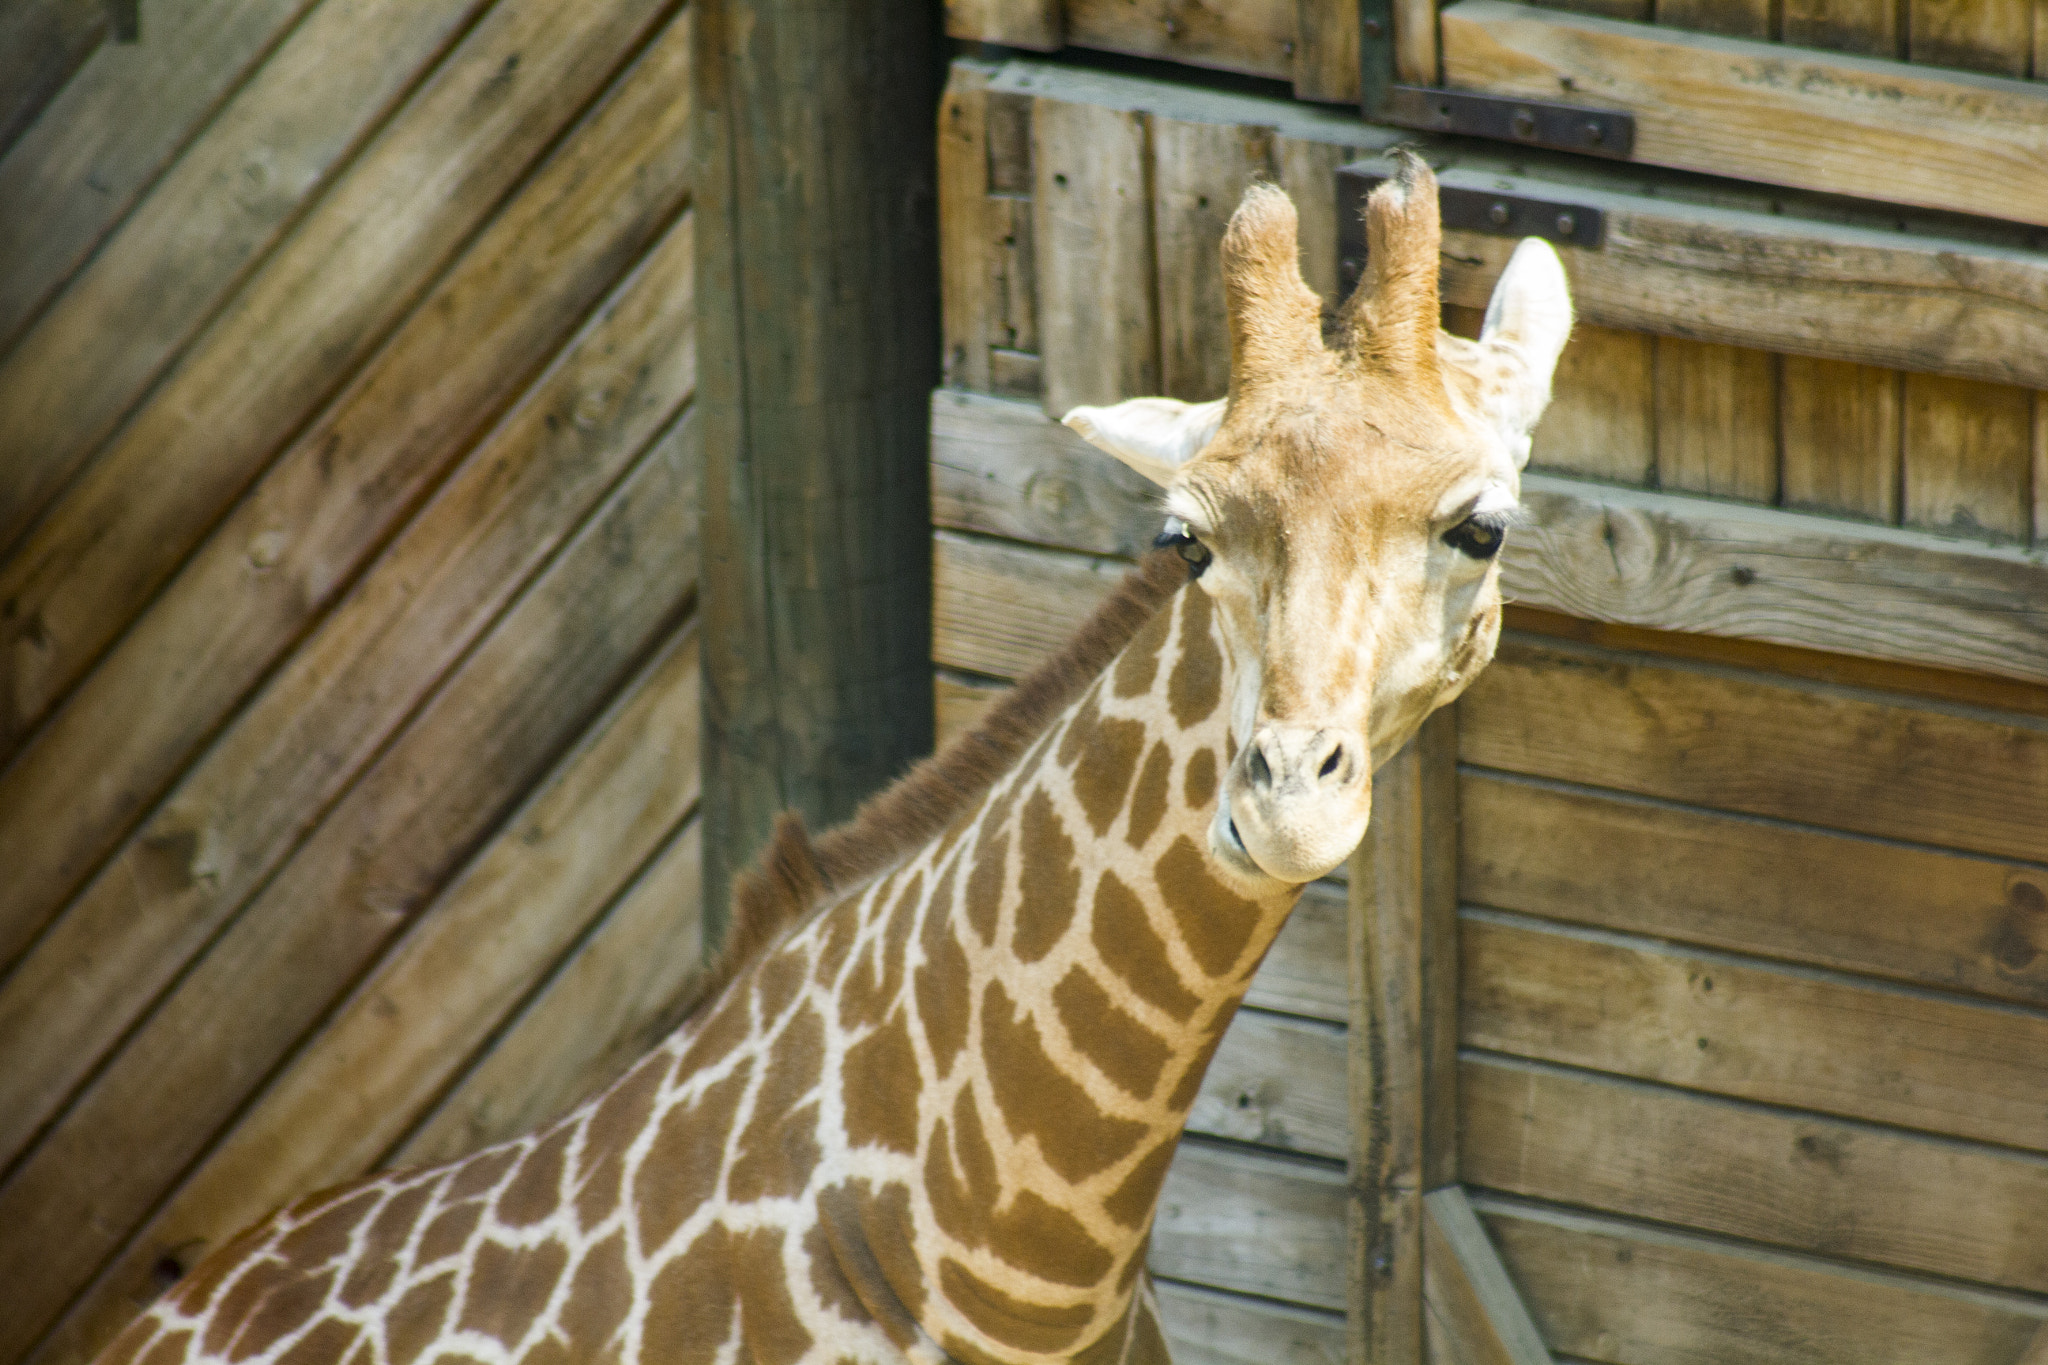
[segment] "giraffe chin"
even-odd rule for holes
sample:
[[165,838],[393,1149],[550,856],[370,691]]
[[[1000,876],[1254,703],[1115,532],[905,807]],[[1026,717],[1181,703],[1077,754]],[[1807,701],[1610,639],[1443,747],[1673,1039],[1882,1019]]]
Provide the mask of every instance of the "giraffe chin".
[[1292,886],[1302,884],[1297,880],[1277,876],[1267,871],[1247,846],[1231,813],[1229,800],[1226,792],[1220,799],[1209,829],[1209,852],[1225,873],[1240,884],[1239,889],[1255,896],[1271,894],[1277,886]]

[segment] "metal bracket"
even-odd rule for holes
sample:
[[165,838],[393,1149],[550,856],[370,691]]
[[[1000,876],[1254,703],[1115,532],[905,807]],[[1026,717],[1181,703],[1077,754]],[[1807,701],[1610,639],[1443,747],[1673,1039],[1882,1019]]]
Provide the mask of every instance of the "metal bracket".
[[1367,119],[1423,130],[1468,135],[1616,159],[1627,159],[1633,154],[1634,116],[1618,111],[1426,87],[1390,85],[1379,108],[1366,110]]
[[[1439,184],[1440,217],[1445,228],[1519,238],[1536,236],[1556,244],[1598,250],[1604,239],[1604,213],[1599,208],[1581,204]],[[1342,166],[1337,173],[1337,198],[1340,297],[1348,297],[1363,272],[1366,251],[1362,211],[1371,190],[1390,175],[1369,161]]]

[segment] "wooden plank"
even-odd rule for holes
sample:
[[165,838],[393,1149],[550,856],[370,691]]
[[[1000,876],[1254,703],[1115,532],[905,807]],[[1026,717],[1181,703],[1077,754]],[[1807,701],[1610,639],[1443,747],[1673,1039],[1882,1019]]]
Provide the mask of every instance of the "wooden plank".
[[[988,247],[985,253],[988,262],[992,345],[1000,352],[1017,352],[1036,357],[1040,346],[1037,318],[1035,249],[1031,203],[1026,196],[998,195],[986,200]],[[991,384],[995,390],[1015,389],[1017,385],[992,375]],[[992,104],[1009,103],[1014,97],[990,96]],[[991,356],[992,368],[999,362]]]
[[1159,390],[1158,336],[1148,183],[1146,117],[1138,113],[1043,98],[1035,102],[1032,118],[1033,206],[1045,412],[1059,418],[1076,405],[1109,403]]
[[[0,1044],[9,1060],[0,1082],[0,1152],[13,1153],[277,865],[527,581],[665,424],[671,448],[683,438],[669,418],[687,397],[694,370],[689,286],[693,247],[686,227],[677,230],[494,435],[475,451],[344,602],[247,705],[0,985]],[[58,843],[63,831],[42,829],[44,840]]]
[[1767,1103],[2037,1150],[2048,1149],[2048,1117],[2039,1101],[2048,1077],[2048,1016],[2018,1008],[1893,986],[1591,929],[1561,926],[1487,910],[1466,909],[1462,920],[1464,1045]]
[[[338,402],[303,434],[228,515],[0,781],[0,848],[23,856],[0,896],[0,946],[10,956],[129,829],[282,652],[346,589],[357,568],[520,390],[673,221],[686,189],[688,106],[673,95],[689,61],[687,33],[672,27],[574,135]],[[676,351],[646,375],[629,379],[594,352],[552,381],[572,387],[569,430],[546,434],[551,413],[530,408],[522,418],[534,450],[569,459],[579,440],[605,441],[671,413],[691,381],[675,364],[694,360],[694,348]],[[118,503],[121,538],[101,547],[104,559],[30,568],[61,573],[39,605],[43,620],[105,630],[112,622],[86,594],[111,584],[139,597],[134,560],[162,552],[125,534],[164,529],[148,499],[133,489]],[[687,239],[671,234],[653,298],[637,299],[617,325],[657,332],[672,348],[686,326],[688,300]],[[177,828],[196,839],[205,817],[186,811]],[[640,405],[667,386],[652,415]],[[55,824],[35,812],[65,810]]]
[[1551,1365],[1551,1357],[1498,1255],[1460,1185],[1449,1185],[1433,1190],[1424,1200],[1425,1295],[1435,1323],[1441,1327],[1444,1350],[1431,1350],[1431,1359],[1450,1365]]
[[1061,554],[940,531],[934,536],[933,658],[942,665],[1005,679],[1017,679],[1066,642],[1087,614],[1108,597],[1129,567],[1121,561]]
[[625,480],[309,836],[287,863],[166,995],[0,1186],[0,1273],[8,1278],[11,1314],[0,1320],[0,1352],[12,1356],[33,1341],[297,1042],[446,881],[653,647],[673,631],[691,597],[698,509],[690,463],[672,445]]
[[2028,541],[2032,530],[2032,392],[2018,388],[1944,376],[1908,375],[1904,387],[1903,520],[1910,525],[1959,534]]
[[[2048,397],[2037,391],[2033,396],[2032,465],[2032,542],[2036,547],[2048,546]],[[2048,0],[2043,0],[2044,14],[2048,14]]]
[[1345,1250],[1345,1174],[1336,1164],[1215,1145],[1197,1138],[1183,1140],[1165,1181],[1152,1234],[1149,1266],[1155,1275],[1326,1309],[1344,1308]]
[[1246,1005],[1342,1023],[1348,1020],[1351,1007],[1347,964],[1348,906],[1344,887],[1327,880],[1309,884],[1255,976],[1245,1001]]
[[1768,0],[1655,0],[1656,22],[1660,25],[1698,32],[1764,40],[1771,40],[1772,3]]
[[1575,327],[1554,375],[1551,401],[1533,435],[1531,466],[1620,482],[1647,485],[1653,480],[1656,463],[1656,338],[1640,333],[1585,325]]
[[1436,85],[1441,82],[1440,42],[1437,25],[1435,0],[1393,0],[1395,74],[1399,80],[1412,84]]
[[1422,1016],[1420,1029],[1423,1119],[1422,1171],[1425,1188],[1436,1188],[1459,1180],[1457,1149],[1460,1126],[1457,1080],[1460,956],[1458,937],[1460,791],[1457,770],[1457,713],[1448,706],[1429,716],[1417,737],[1423,786],[1421,962]]
[[1903,378],[1896,372],[1852,363],[1786,355],[1779,358],[1779,396],[1780,502],[1789,508],[1863,517],[1890,525],[1898,521],[1901,470]]
[[1289,194],[1297,207],[1300,262],[1305,281],[1322,297],[1325,317],[1332,317],[1339,305],[1338,236],[1335,182],[1337,168],[1354,157],[1354,149],[1312,139],[1278,136],[1272,141],[1276,183]]
[[1853,53],[1869,57],[1890,58],[1902,56],[1899,29],[1900,7],[1891,0],[1782,0],[1782,40],[1790,45]]
[[2026,1154],[1736,1102],[1504,1057],[1470,1053],[1462,1069],[1465,1173],[1471,1182],[1514,1194],[1749,1239],[1775,1246],[2035,1292],[2048,1288],[2048,1247],[2038,1233],[2048,1212],[2048,1160]]
[[2025,77],[2029,74],[2029,61],[2034,18],[2032,0],[1909,0],[1906,24],[1910,62],[1988,72],[1999,75]]
[[1768,352],[1662,336],[1656,341],[1654,362],[1656,475],[1659,486],[1667,490],[1696,492],[1761,502],[1775,502],[1778,489],[1777,448],[1778,404],[1775,357]]
[[[620,0],[566,7],[524,2],[492,8],[223,311],[0,571],[0,598],[17,609],[1,621],[0,751],[11,752],[130,621],[292,435],[383,342],[451,253],[502,200],[533,159],[602,88],[620,59],[660,16]],[[587,117],[584,136],[569,138],[466,257],[472,266],[444,281],[441,293],[478,286],[479,274],[540,267],[538,257],[502,254],[518,241],[578,241],[589,208],[652,233],[671,207],[688,149],[648,136],[652,121],[687,126],[687,106],[672,75],[639,126],[618,127],[618,91]],[[434,348],[412,385],[430,391],[452,356],[469,362],[474,337],[497,330],[475,316]],[[649,98],[647,75],[689,56],[673,39],[635,65],[630,103]],[[424,339],[434,323],[415,314],[407,334]]]
[[2048,173],[2036,156],[2048,123],[2048,94],[2029,82],[1802,50],[1765,42],[1691,34],[1491,0],[1461,0],[1440,14],[1446,82],[1456,87],[1534,98],[1560,99],[1632,111],[1636,119],[1635,159],[1736,178],[2048,225]]
[[1344,1365],[1342,1316],[1228,1294],[1163,1280],[1154,1285],[1164,1332],[1177,1365]]
[[1287,80],[1293,76],[1293,54],[1297,36],[1295,0],[1246,0],[1229,4],[1189,4],[1181,0],[1064,0],[1067,43],[1192,65]]
[[2048,1312],[2038,1300],[1746,1247],[1730,1242],[1488,1197],[1473,1200],[1553,1350],[1624,1365],[1813,1365],[1842,1360],[1868,1365],[2005,1365],[2015,1359]]
[[1159,393],[1199,403],[1223,396],[1229,388],[1231,347],[1225,314],[1220,245],[1228,221],[1249,182],[1273,178],[1274,160],[1271,131],[1262,127],[1192,122],[1156,117],[1151,120],[1153,241],[1159,340]]
[[958,61],[952,65],[938,115],[937,151],[943,359],[943,383],[985,391],[989,388],[988,349],[991,343],[991,301],[988,296],[992,265],[987,248],[988,165],[986,67]]
[[465,1061],[500,1026],[697,801],[698,659],[693,631],[675,634],[513,815],[273,1079],[69,1311],[64,1335],[81,1356],[106,1344],[135,1303],[278,1206],[298,1196],[368,1172],[459,1074]]
[[1475,904],[2029,1004],[2048,1005],[2048,875],[2035,865],[2003,862],[1785,824],[1470,770],[1461,777],[1460,895]]
[[[14,472],[0,501],[0,545],[12,543],[261,258],[359,143],[477,9],[476,0],[419,4],[396,0],[342,0],[317,7],[240,89],[0,364],[0,455]],[[417,194],[459,229],[466,225],[461,208]]]
[[1291,71],[1295,98],[1356,105],[1360,97],[1360,25],[1359,0],[1296,0],[1296,42]]
[[1239,1012],[1218,1048],[1188,1120],[1188,1131],[1305,1154],[1344,1159],[1351,1144],[1351,1114],[1345,1082],[1346,1034],[1341,1026],[1248,1009]]
[[0,149],[5,149],[34,119],[108,34],[108,9],[102,0],[16,0],[0,10]]
[[950,37],[1044,51],[1056,50],[1064,43],[1063,17],[1059,0],[945,0],[945,33]]
[[[0,351],[81,263],[202,123],[306,10],[310,0],[235,0],[224,5],[203,0],[175,0],[152,5],[147,43],[102,43],[19,141],[0,156],[0,261]],[[260,198],[273,187],[252,183],[277,168],[260,156],[245,163],[233,198]],[[388,70],[350,73],[349,80],[387,81],[394,73]],[[316,91],[302,91],[315,118],[322,117]],[[407,54],[401,49],[391,60],[401,67]]]
[[978,723],[992,704],[1010,689],[1007,685],[939,668],[934,677],[935,719],[935,752],[943,749]]

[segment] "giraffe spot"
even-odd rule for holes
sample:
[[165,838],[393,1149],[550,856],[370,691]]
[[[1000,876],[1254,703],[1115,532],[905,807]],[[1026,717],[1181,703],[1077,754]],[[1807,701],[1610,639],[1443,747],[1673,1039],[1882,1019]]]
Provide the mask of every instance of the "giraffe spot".
[[713,1224],[658,1271],[650,1286],[643,1328],[643,1358],[685,1365],[712,1365],[721,1358],[732,1330],[734,1292],[731,1236],[722,1224]]
[[816,1008],[807,1004],[780,1032],[772,1046],[750,1121],[739,1141],[729,1179],[730,1197],[743,1202],[801,1193],[817,1154],[813,1136],[816,1124],[816,1107],[797,1108],[819,1085],[824,1064],[825,1023]]
[[970,1020],[970,966],[965,951],[949,931],[956,917],[941,913],[942,902],[935,901],[921,935],[924,960],[913,980],[917,1013],[938,1074],[944,1076],[967,1042]]
[[360,1338],[355,1349],[350,1356],[348,1365],[376,1365],[376,1343],[368,1335]]
[[767,1145],[752,1147],[732,1165],[728,1186],[732,1199],[749,1202],[772,1198],[793,1198],[803,1193],[822,1155],[817,1139],[820,1106],[814,1102],[798,1109],[784,1121]]
[[992,1206],[1001,1193],[994,1150],[988,1140],[971,1086],[962,1086],[956,1099],[953,1111],[955,1152],[961,1170],[966,1178],[969,1197],[981,1206]]
[[1156,741],[1149,752],[1131,796],[1126,838],[1131,847],[1142,850],[1166,814],[1172,762],[1171,754],[1164,741]]
[[336,1276],[332,1271],[311,1277],[282,1268],[280,1278],[259,1298],[252,1300],[253,1308],[226,1355],[229,1362],[238,1362],[263,1354],[285,1337],[308,1323],[325,1303]]
[[543,1335],[534,1342],[520,1358],[519,1365],[578,1365],[566,1346],[554,1335]]
[[1121,1008],[1085,970],[1077,966],[1070,969],[1054,989],[1053,1000],[1070,1041],[1114,1083],[1140,1100],[1151,1095],[1172,1052],[1165,1041]]
[[453,1296],[455,1277],[452,1271],[410,1288],[392,1309],[384,1324],[387,1365],[412,1365],[427,1346],[440,1337]]
[[473,1256],[457,1330],[489,1335],[511,1349],[522,1341],[568,1266],[568,1251],[559,1241],[551,1239],[529,1247],[516,1247],[488,1238],[478,1246]]
[[1134,698],[1150,691],[1157,675],[1159,653],[1166,640],[1171,622],[1171,613],[1164,611],[1155,613],[1150,621],[1132,640],[1117,660],[1112,677],[1112,694],[1121,699]]
[[480,1224],[484,1207],[480,1201],[469,1201],[441,1209],[428,1225],[421,1238],[416,1255],[416,1264],[424,1266],[461,1253]]
[[1213,1054],[1235,1015],[1239,1002],[1234,999],[1227,1002],[1205,1025],[1204,1035],[1194,1055],[1187,1063],[1174,1090],[1166,1100],[1166,1107],[1184,1112],[1193,1106]]
[[733,1237],[738,1282],[748,1287],[741,1300],[741,1329],[749,1365],[793,1365],[809,1351],[814,1339],[802,1323],[790,1294],[789,1275],[782,1256],[783,1234],[780,1230],[763,1228]]
[[1116,718],[1099,719],[1093,733],[1086,736],[1072,774],[1073,791],[1097,837],[1105,835],[1124,805],[1146,741],[1146,727],[1139,721]]
[[224,1356],[234,1342],[236,1335],[270,1293],[287,1282],[289,1274],[282,1262],[266,1257],[229,1268],[243,1272],[230,1282],[212,1310],[202,1345],[205,1355]]
[[255,1248],[268,1240],[272,1230],[266,1222],[245,1231],[228,1244],[204,1258],[168,1292],[167,1301],[184,1313],[196,1317],[203,1316],[228,1278],[245,1263]]
[[907,1349],[920,1338],[917,1316],[924,1303],[923,1270],[916,1254],[909,1193],[902,1184],[887,1184],[878,1192],[867,1181],[859,1180],[821,1190],[816,1201],[817,1214],[833,1253],[833,1259],[867,1313],[899,1348]]
[[814,978],[830,986],[836,984],[861,927],[853,915],[840,914],[833,917],[828,935],[821,950]]
[[1029,1352],[1052,1353],[1070,1348],[1094,1316],[1090,1304],[1048,1305],[1017,1298],[990,1284],[948,1256],[940,1261],[940,1289],[950,1303],[982,1332],[1000,1342]]
[[678,1059],[672,1073],[675,1080],[681,1081],[713,1066],[743,1044],[753,1031],[744,991],[732,991],[715,1004],[700,1030],[690,1041]]
[[[1087,745],[1094,737],[1100,720],[1099,697],[1101,686],[1099,679],[1087,691],[1060,733],[1056,757],[1062,767],[1072,769],[1081,758]],[[1020,782],[1012,787],[1013,791],[1021,789],[1024,784]]]
[[1197,810],[1207,807],[1215,797],[1218,783],[1218,766],[1215,751],[1204,747],[1190,756],[1184,775],[1184,801],[1187,807]]
[[651,1253],[666,1242],[680,1226],[717,1188],[730,1127],[748,1080],[748,1066],[740,1065],[724,1078],[706,1088],[693,1103],[672,1105],[635,1175],[635,1200],[642,1251]]
[[[861,955],[840,992],[840,1019],[842,1028],[850,1030],[880,1021],[901,990],[905,950],[923,888],[922,872],[913,872],[895,901],[882,938],[871,953]],[[839,912],[850,917],[851,905],[845,905]]]
[[545,1219],[561,1205],[566,1152],[574,1133],[573,1126],[564,1125],[543,1140],[526,1154],[513,1178],[499,1193],[494,1210],[495,1220],[509,1228],[528,1227]]
[[1171,1354],[1159,1322],[1152,1293],[1148,1292],[1139,1297],[1130,1348],[1123,1365],[1171,1365]]
[[999,981],[988,986],[982,1005],[983,1050],[989,1082],[1009,1130],[1020,1139],[1035,1136],[1045,1160],[1063,1179],[1076,1183],[1120,1160],[1147,1132],[1145,1124],[1105,1115],[1078,1082],[1059,1069],[1045,1051],[1037,1026],[1027,1017],[1021,1017]]
[[792,1005],[808,979],[808,965],[799,951],[792,946],[777,952],[765,959],[756,970],[755,997],[763,1024],[780,1019]]
[[1123,1315],[1104,1333],[1093,1342],[1072,1357],[1071,1365],[1125,1365],[1125,1351],[1131,1341],[1137,1304],[1135,1297],[1127,1306]]
[[[977,841],[965,887],[967,921],[981,943],[988,944],[995,940],[1007,877],[1008,835],[991,824],[988,835]],[[929,926],[938,917],[935,913],[927,922]]]
[[848,1048],[842,1067],[845,1136],[850,1149],[871,1145],[910,1155],[917,1150],[919,1068],[906,1014],[900,1009],[891,1014],[888,1022]]
[[517,1145],[507,1145],[486,1149],[465,1161],[459,1168],[446,1193],[447,1201],[453,1202],[482,1195],[494,1190],[522,1155]]
[[802,1245],[814,1294],[827,1309],[849,1324],[862,1324],[869,1320],[868,1315],[838,1263],[826,1224],[822,1218],[812,1224],[805,1234]]
[[1187,1020],[1201,1003],[1200,998],[1190,991],[1172,965],[1166,941],[1151,926],[1144,907],[1135,893],[1112,873],[1104,872],[1098,882],[1092,914],[1091,938],[1104,963],[1142,999],[1178,1019]]
[[329,1318],[318,1323],[280,1356],[276,1365],[339,1365],[350,1348],[355,1346],[361,1334],[360,1327]]
[[626,1256],[623,1232],[614,1232],[586,1252],[576,1270],[558,1322],[566,1341],[570,1358],[578,1362],[596,1361],[605,1349],[611,1346],[630,1311],[633,1282]]
[[1211,604],[1206,592],[1191,588],[1181,592],[1182,606],[1178,657],[1168,681],[1168,706],[1177,724],[1184,730],[1210,717],[1221,699],[1222,657],[1211,633]]
[[1103,1201],[1104,1212],[1122,1226],[1134,1228],[1145,1226],[1151,1219],[1169,1167],[1177,1148],[1177,1139],[1170,1137],[1159,1142],[1137,1162],[1116,1189]]
[[1237,965],[1262,918],[1259,905],[1232,892],[1211,873],[1203,855],[1185,834],[1175,840],[1154,868],[1158,887],[1181,929],[1182,938],[1199,966],[1211,977],[1221,977]]
[[1020,900],[1011,940],[1012,953],[1020,962],[1029,963],[1042,959],[1063,936],[1077,911],[1082,875],[1076,863],[1076,847],[1054,809],[1049,795],[1041,789],[1031,796],[1023,807],[1020,832]]
[[380,1201],[378,1192],[372,1189],[362,1191],[327,1208],[284,1234],[277,1244],[276,1253],[294,1268],[303,1272],[316,1270],[345,1255],[350,1249],[352,1232]]
[[398,1190],[387,1199],[369,1225],[359,1254],[339,1290],[339,1300],[347,1307],[361,1307],[381,1299],[397,1276],[409,1233],[433,1193],[431,1183],[423,1182]]
[[[161,1327],[155,1319],[145,1316],[130,1323],[95,1361],[93,1365],[128,1365],[156,1339]],[[177,1351],[181,1355],[189,1343],[190,1332],[176,1334],[181,1338]]]
[[137,1365],[173,1365],[185,1359],[191,1346],[193,1334],[189,1331],[180,1331],[163,1336],[141,1358]]
[[1086,1288],[1098,1284],[1115,1263],[1110,1252],[1095,1240],[1075,1217],[1027,1189],[1018,1192],[1007,1208],[993,1214],[990,1243],[1001,1257],[1012,1266],[1048,1282]]
[[985,1231],[976,1215],[976,1209],[955,1169],[951,1157],[947,1123],[942,1119],[936,1124],[925,1162],[924,1193],[934,1220],[944,1235],[969,1247],[979,1247],[985,1243]]
[[662,1076],[658,1055],[643,1059],[606,1093],[589,1118],[577,1162],[575,1202],[578,1225],[586,1233],[598,1226],[618,1205],[623,1186],[625,1153],[649,1121]]

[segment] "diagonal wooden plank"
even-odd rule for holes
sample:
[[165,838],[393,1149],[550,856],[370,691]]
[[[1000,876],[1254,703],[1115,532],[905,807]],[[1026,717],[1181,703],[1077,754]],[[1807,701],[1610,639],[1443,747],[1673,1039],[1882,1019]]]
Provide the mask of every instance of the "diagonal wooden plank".
[[1506,1269],[1461,1186],[1449,1184],[1424,1196],[1424,1294],[1447,1347],[1442,1365],[1552,1365],[1552,1359]]
[[15,0],[0,9],[0,150],[8,146],[35,117],[108,33],[108,13],[102,0]]

